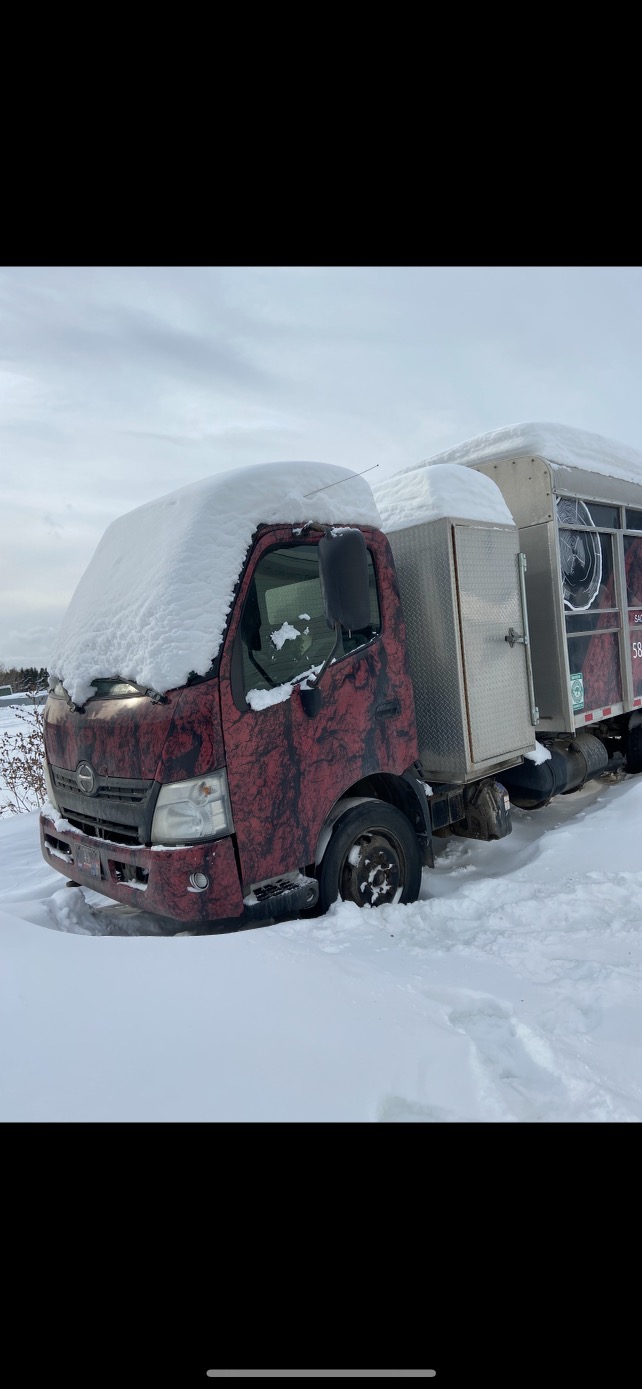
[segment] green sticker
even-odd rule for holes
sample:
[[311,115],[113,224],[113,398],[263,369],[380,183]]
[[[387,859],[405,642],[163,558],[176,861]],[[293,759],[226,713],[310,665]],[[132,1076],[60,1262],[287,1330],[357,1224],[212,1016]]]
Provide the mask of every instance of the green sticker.
[[575,711],[584,709],[584,693],[583,676],[580,672],[576,674],[571,674],[570,680],[571,684],[571,692],[574,712]]

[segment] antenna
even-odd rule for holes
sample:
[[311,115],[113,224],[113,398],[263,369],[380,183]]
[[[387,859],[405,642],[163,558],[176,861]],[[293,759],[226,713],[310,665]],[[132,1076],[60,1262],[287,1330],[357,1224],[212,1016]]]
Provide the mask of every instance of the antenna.
[[331,487],[335,486],[344,481],[348,480],[353,477],[363,476],[364,474],[377,468],[380,465],[372,465],[368,468],[357,474],[351,473],[344,478],[338,480],[332,484],[328,484],[308,494],[304,494],[304,497],[309,497],[316,494],[322,490],[326,490]]

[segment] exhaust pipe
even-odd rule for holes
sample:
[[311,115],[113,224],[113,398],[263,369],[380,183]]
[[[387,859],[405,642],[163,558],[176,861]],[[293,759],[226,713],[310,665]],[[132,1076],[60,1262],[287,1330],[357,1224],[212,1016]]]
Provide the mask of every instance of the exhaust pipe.
[[501,782],[506,787],[512,804],[525,809],[543,808],[556,795],[567,794],[581,788],[587,780],[599,775],[608,769],[609,761],[607,750],[597,737],[586,732],[566,743],[549,744],[550,759],[537,765],[526,759],[523,764],[501,774]]

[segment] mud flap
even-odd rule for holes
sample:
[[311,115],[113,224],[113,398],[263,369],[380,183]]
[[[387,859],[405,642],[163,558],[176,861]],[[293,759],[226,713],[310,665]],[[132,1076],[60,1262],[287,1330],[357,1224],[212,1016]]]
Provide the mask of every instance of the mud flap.
[[488,841],[501,839],[512,832],[509,795],[505,787],[499,782],[488,779],[466,787],[463,792],[465,818],[452,826],[453,832],[459,836]]
[[628,729],[626,747],[626,770],[631,774],[638,774],[642,773],[642,722],[636,722],[632,727],[633,721],[632,719]]

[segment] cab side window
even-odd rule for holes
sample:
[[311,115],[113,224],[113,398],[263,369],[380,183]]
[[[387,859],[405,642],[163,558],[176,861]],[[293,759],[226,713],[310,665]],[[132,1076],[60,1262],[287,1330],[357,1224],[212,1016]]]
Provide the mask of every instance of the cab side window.
[[[334,641],[334,630],[328,627],[323,611],[316,544],[286,546],[269,551],[259,561],[245,602],[241,623],[242,660],[245,693],[257,689],[267,690],[295,679],[321,665],[331,651]],[[342,630],[342,639],[336,654],[337,659],[367,643],[380,631],[380,614],[373,561],[369,552],[370,606],[370,622],[360,632]]]

